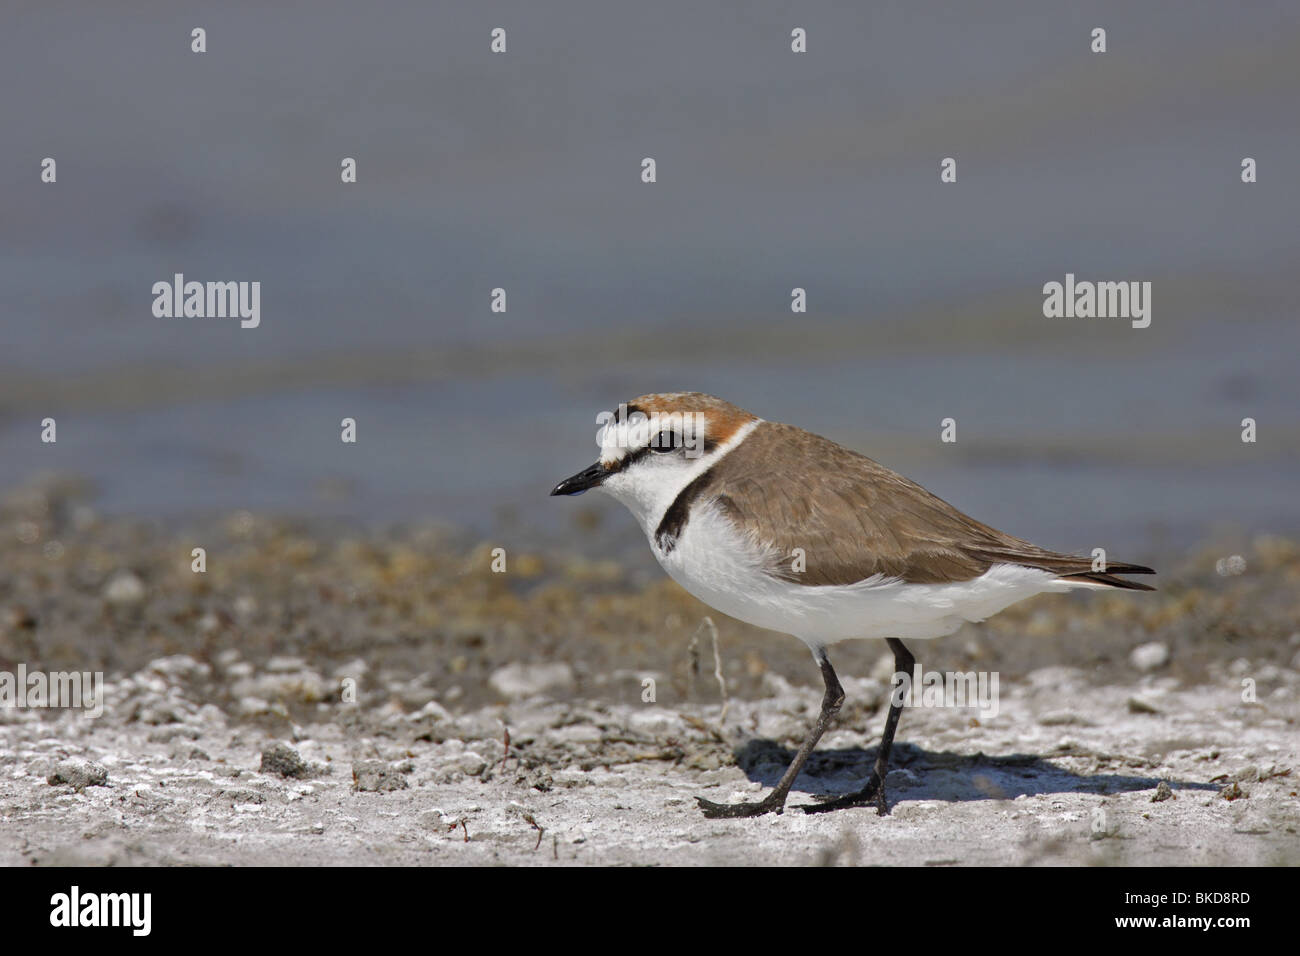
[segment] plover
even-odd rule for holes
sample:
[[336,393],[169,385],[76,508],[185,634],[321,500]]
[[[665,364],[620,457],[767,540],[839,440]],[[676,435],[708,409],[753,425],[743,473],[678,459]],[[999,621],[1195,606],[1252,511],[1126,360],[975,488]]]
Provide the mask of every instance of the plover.
[[[757,803],[720,804],[697,798],[708,817],[736,817],[782,812],[790,788],[845,698],[826,651],[829,644],[853,638],[883,638],[893,653],[896,675],[912,673],[915,662],[902,640],[938,638],[955,632],[964,622],[978,622],[1029,596],[1083,587],[1154,590],[1118,575],[1156,573],[1145,566],[1112,562],[1097,571],[1091,559],[1046,550],[974,520],[915,483],[864,456],[797,427],[766,421],[716,397],[694,391],[644,395],[605,417],[599,461],[555,486],[551,495],[575,495],[597,487],[627,505],[645,532],[655,557],[672,578],[706,604],[750,624],[794,635],[808,644],[824,680],[825,692],[816,722],[773,791]],[[810,813],[863,805],[887,813],[884,782],[902,705],[893,694],[873,770],[861,790],[801,808]]]

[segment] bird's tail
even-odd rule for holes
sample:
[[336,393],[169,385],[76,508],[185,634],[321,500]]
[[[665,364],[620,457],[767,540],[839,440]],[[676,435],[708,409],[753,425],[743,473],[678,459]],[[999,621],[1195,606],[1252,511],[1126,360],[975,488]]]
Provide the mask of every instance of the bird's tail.
[[1060,580],[1100,587],[1146,591],[1156,590],[1153,586],[1138,582],[1127,580],[1116,575],[1123,574],[1156,574],[1154,570],[1143,566],[1126,564],[1116,565],[1108,564],[1106,572],[1086,572],[1062,575]]
[[1055,573],[1059,580],[1076,585],[1147,591],[1155,591],[1153,586],[1127,580],[1119,575],[1157,574],[1152,568],[1130,563],[1107,562],[1104,571],[1095,570],[1091,558],[1064,554],[1038,549],[1026,543],[1024,547],[994,546],[980,549],[977,553],[980,557],[995,563],[1011,563]]

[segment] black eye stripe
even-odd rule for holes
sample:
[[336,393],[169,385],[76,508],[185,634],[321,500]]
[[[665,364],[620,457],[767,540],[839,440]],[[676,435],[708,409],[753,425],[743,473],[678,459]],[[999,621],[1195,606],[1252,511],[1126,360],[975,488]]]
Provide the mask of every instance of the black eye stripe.
[[[620,459],[609,466],[610,473],[618,473],[653,453],[663,453],[673,450],[680,450],[685,448],[685,442],[676,431],[666,429],[652,437],[647,445],[631,450]],[[702,440],[698,440],[698,450],[704,454],[709,454],[717,448],[719,443],[715,440],[707,437]],[[673,447],[656,447],[660,436],[666,432],[671,433],[673,437]]]
[[635,463],[649,455],[651,451],[649,447],[642,447],[630,452],[620,459],[610,468],[611,472],[620,472]]

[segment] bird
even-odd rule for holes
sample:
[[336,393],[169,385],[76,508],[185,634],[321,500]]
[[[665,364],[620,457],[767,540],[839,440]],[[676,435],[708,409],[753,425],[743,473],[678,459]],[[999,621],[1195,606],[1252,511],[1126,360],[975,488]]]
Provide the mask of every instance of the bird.
[[[844,692],[828,655],[828,646],[850,639],[883,638],[894,657],[895,683],[913,672],[916,660],[903,642],[943,637],[1041,592],[1066,592],[1077,588],[1155,590],[1122,576],[1157,573],[1138,564],[1107,562],[1047,550],[976,521],[916,483],[861,454],[796,426],[768,421],[719,398],[700,392],[665,392],[640,396],[598,416],[600,456],[594,464],[554,485],[551,496],[573,496],[596,488],[626,505],[644,531],[654,556],[670,577],[702,602],[738,620],[800,638],[810,649],[826,687],[818,717],[775,788],[759,801],[722,804],[696,797],[706,817],[746,817],[783,812],[790,789],[844,701]],[[889,813],[884,781],[904,701],[894,692],[872,770],[860,789],[799,807],[813,814],[858,806]]]

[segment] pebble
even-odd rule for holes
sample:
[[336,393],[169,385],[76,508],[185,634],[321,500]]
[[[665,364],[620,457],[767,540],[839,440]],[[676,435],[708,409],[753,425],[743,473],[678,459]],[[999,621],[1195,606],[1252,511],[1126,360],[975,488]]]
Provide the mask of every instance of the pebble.
[[452,761],[448,769],[455,769],[468,776],[477,776],[483,773],[487,766],[487,762],[484,757],[473,751],[466,751]]
[[118,606],[130,606],[138,604],[144,600],[146,594],[144,585],[140,578],[130,571],[119,571],[106,584],[102,593],[103,598],[111,604]]
[[1170,658],[1169,648],[1162,642],[1149,642],[1134,648],[1129,659],[1132,666],[1139,671],[1145,673],[1155,670],[1166,665]]
[[207,677],[210,673],[209,665],[196,661],[192,656],[182,654],[155,659],[149,663],[147,669],[168,678],[177,679],[190,679]]
[[272,773],[289,778],[305,778],[310,775],[310,769],[308,765],[301,757],[296,750],[284,743],[277,743],[262,752],[260,770],[264,773]]
[[511,701],[542,694],[558,694],[572,691],[576,683],[572,668],[566,663],[544,664],[533,664],[513,663],[494,671],[488,678],[489,685],[500,694]]
[[362,792],[382,792],[407,789],[409,784],[402,772],[379,759],[354,762],[352,770],[355,789]]
[[103,766],[84,760],[71,759],[60,762],[46,780],[51,785],[69,785],[79,792],[89,786],[107,786],[108,772]]

